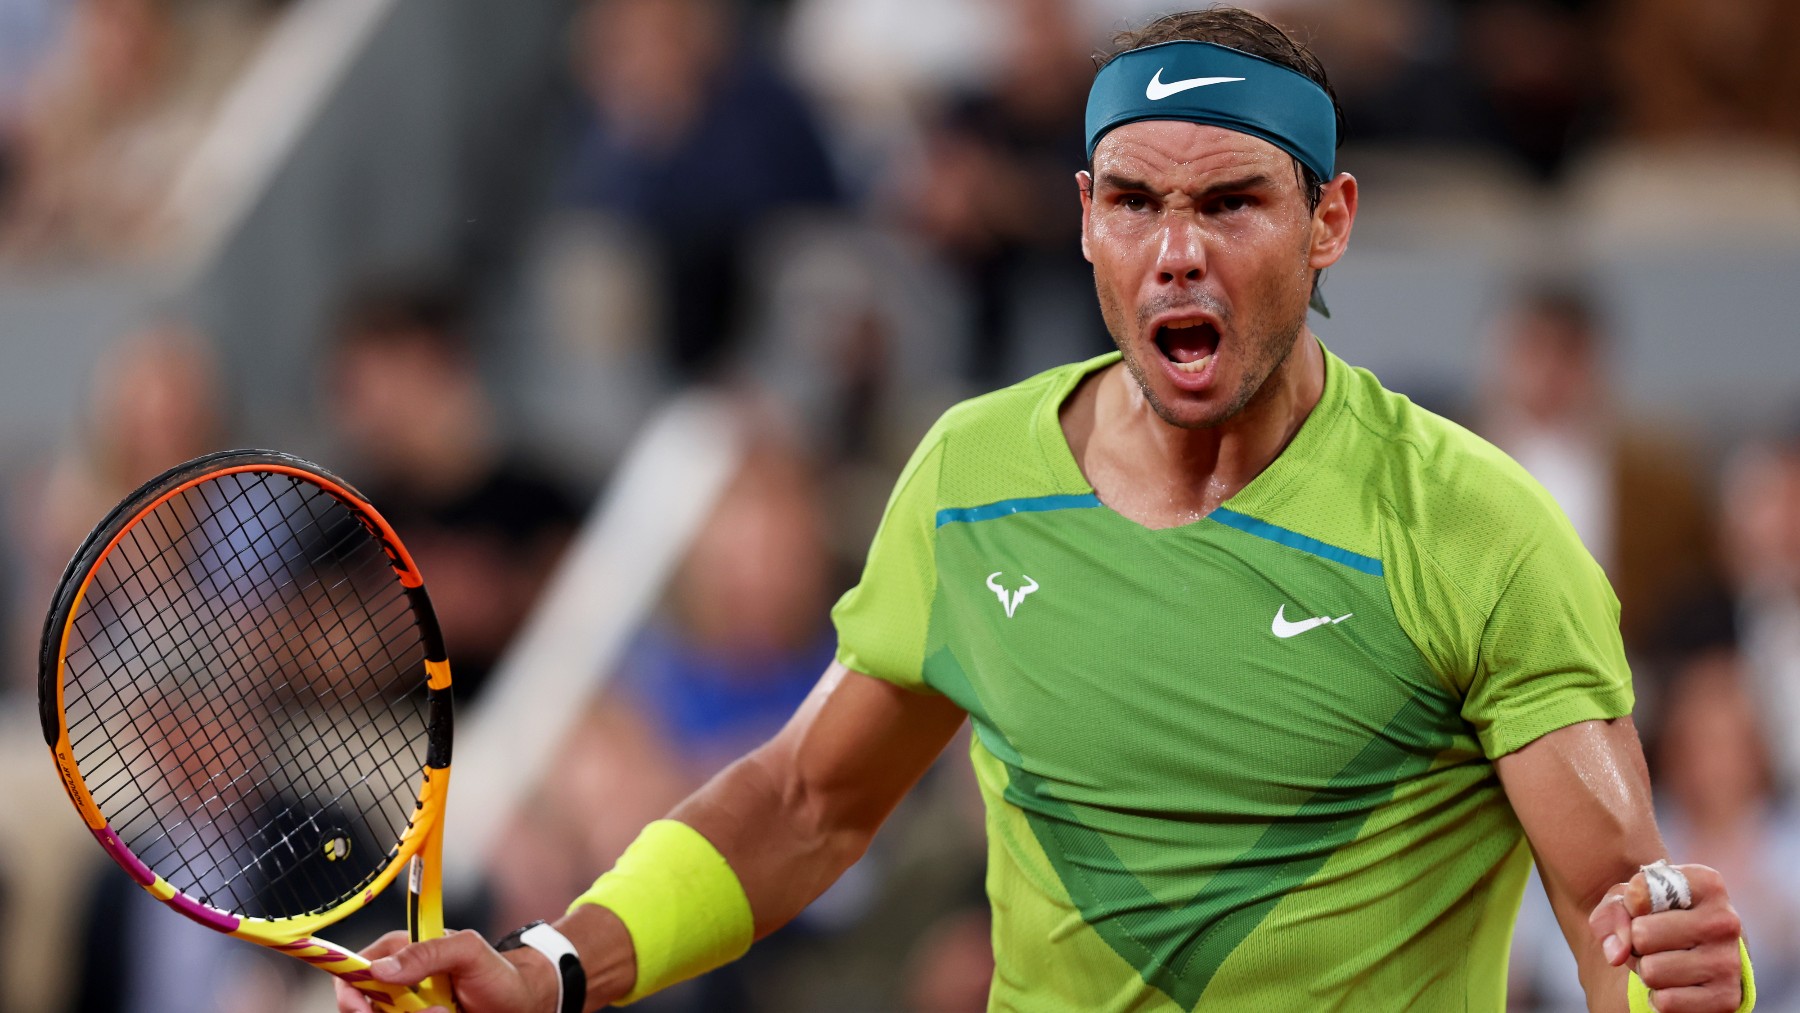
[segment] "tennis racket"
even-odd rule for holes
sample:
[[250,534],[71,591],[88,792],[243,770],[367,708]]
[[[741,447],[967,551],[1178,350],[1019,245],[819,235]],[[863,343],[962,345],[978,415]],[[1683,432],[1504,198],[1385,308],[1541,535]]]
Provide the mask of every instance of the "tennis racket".
[[388,524],[355,489],[314,464],[280,453],[230,450],[176,466],[130,495],[87,536],[63,575],[46,620],[40,655],[40,716],[64,788],[101,847],[151,895],[203,926],[288,954],[350,982],[384,1012],[453,1006],[446,982],[429,980],[414,988],[373,981],[367,960],[312,934],[365,906],[405,869],[408,873],[408,919],[414,941],[442,935],[440,850],[451,757],[451,677],[442,639],[418,569]]

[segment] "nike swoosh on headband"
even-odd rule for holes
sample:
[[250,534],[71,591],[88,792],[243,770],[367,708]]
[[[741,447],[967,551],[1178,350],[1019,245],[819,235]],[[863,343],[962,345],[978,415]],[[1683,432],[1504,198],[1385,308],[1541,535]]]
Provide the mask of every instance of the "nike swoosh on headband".
[[1195,88],[1219,84],[1244,81],[1243,77],[1205,77],[1186,79],[1174,82],[1165,83],[1161,81],[1162,68],[1160,67],[1147,86],[1145,92],[1146,98],[1152,101],[1159,101],[1179,93]]

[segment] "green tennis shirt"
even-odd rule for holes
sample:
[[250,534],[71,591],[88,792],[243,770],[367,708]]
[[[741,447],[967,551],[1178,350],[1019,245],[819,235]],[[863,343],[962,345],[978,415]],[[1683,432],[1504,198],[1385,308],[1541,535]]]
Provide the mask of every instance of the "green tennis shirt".
[[1629,714],[1633,699],[1610,586],[1550,497],[1503,453],[1328,354],[1323,396],[1286,450],[1254,481],[1201,521],[1152,531],[1108,509],[1080,474],[1059,422],[1059,406],[1083,378],[1117,361],[1116,354],[1057,369],[951,409],[922,441],[892,495],[861,580],[834,608],[841,662],[857,672],[955,701],[973,720],[972,760],[986,804],[996,967],[989,1008],[1025,1011],[1306,1010],[1348,1009],[1503,1010],[1506,951],[1531,858],[1492,761],[1563,725]]

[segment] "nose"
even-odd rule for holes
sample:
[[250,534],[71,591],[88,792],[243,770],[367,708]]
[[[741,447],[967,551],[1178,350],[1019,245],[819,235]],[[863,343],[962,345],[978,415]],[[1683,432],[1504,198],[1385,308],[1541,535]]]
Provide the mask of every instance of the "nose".
[[1203,233],[1189,215],[1176,214],[1168,216],[1163,226],[1156,264],[1157,280],[1160,285],[1167,285],[1198,281],[1205,275],[1206,259]]

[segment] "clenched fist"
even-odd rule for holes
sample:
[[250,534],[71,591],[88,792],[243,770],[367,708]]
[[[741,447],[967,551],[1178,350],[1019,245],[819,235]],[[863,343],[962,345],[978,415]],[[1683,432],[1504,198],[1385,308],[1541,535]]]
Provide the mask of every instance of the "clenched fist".
[[1652,887],[1643,871],[1611,888],[1589,916],[1589,928],[1608,961],[1615,966],[1628,965],[1649,988],[1652,1006],[1660,1013],[1734,1013],[1742,1004],[1744,987],[1739,948],[1741,925],[1719,873],[1703,865],[1674,866],[1673,870],[1685,876],[1692,906],[1653,912]]

